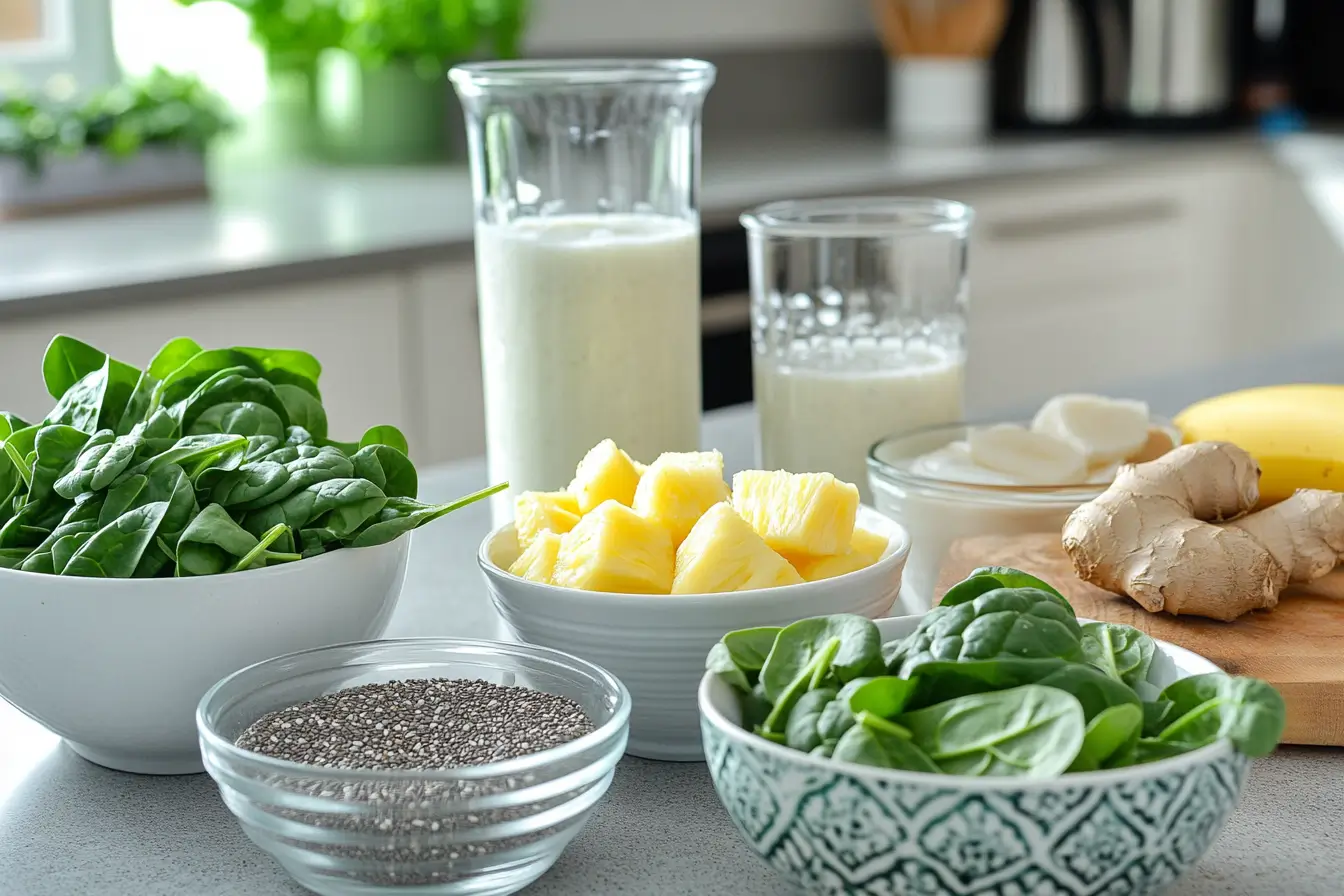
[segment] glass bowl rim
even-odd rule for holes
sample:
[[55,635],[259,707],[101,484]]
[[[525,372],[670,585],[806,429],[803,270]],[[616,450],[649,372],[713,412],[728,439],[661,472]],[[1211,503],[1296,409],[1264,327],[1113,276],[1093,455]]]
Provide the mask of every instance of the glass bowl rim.
[[[900,196],[886,197],[868,196],[850,197],[834,196],[818,198],[771,201],[744,212],[738,220],[749,234],[785,237],[884,237],[939,233],[962,235],[967,233],[975,218],[974,209],[960,201],[926,197]],[[851,215],[860,219],[845,221],[809,221],[808,215]],[[923,220],[906,220],[907,216],[919,216]]]
[[[977,495],[987,498],[997,498],[1006,502],[1018,501],[1046,504],[1069,502],[1081,503],[1096,498],[1110,486],[1111,482],[1036,486],[1028,485],[998,485],[962,482],[919,475],[897,467],[878,457],[877,452],[884,446],[938,433],[1006,423],[1027,425],[1031,422],[1019,419],[999,420],[965,420],[952,423],[930,425],[895,432],[874,442],[867,453],[866,460],[870,477],[886,484],[912,486],[929,492],[960,496]],[[1157,415],[1150,415],[1150,428],[1160,428],[1172,437],[1174,448],[1181,444],[1179,433],[1172,421]]]
[[469,95],[477,95],[490,89],[513,88],[618,86],[632,84],[685,84],[709,86],[716,78],[716,68],[712,63],[691,57],[664,58],[611,57],[604,58],[500,60],[465,63],[451,67],[448,77],[454,88]]
[[[376,639],[329,645],[285,654],[246,666],[222,678],[204,694],[197,706],[196,725],[199,737],[212,752],[227,757],[228,761],[243,762],[285,775],[362,782],[380,782],[413,780],[447,784],[511,776],[536,771],[581,754],[614,738],[629,720],[633,699],[621,680],[602,667],[562,651],[526,643],[452,637],[421,637]],[[600,680],[617,697],[613,716],[589,733],[555,747],[514,758],[484,764],[446,769],[353,769],[325,767],[271,757],[237,746],[207,723],[207,708],[227,696],[235,701],[255,693],[255,688],[245,694],[230,694],[230,688],[241,677],[265,666],[319,654],[373,648],[393,649],[402,647],[502,649],[513,656],[546,659],[572,671],[582,671]],[[276,684],[283,679],[271,679],[262,687]]]

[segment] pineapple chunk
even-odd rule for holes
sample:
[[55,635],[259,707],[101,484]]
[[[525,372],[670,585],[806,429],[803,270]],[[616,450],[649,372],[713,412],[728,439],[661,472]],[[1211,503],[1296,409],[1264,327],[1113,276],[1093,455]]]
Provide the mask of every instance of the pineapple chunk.
[[576,496],[581,514],[589,513],[605,501],[614,500],[627,507],[631,505],[640,479],[640,474],[631,458],[610,439],[606,439],[591,449],[578,465],[575,477],[568,490]]
[[562,540],[561,534],[546,529],[539,531],[529,545],[509,568],[510,573],[525,579],[545,584],[553,584],[553,574]]
[[520,547],[526,551],[540,532],[545,531],[561,534],[568,532],[578,523],[580,517],[578,499],[568,491],[556,492],[544,492],[528,491],[519,495],[515,502],[515,529]]
[[732,505],[773,550],[782,554],[819,556],[840,554],[848,550],[852,538],[860,495],[854,485],[840,481],[828,473],[793,474],[783,471],[744,471],[733,476]]
[[675,553],[670,536],[665,528],[636,514],[633,510],[615,500],[607,500],[582,518],[573,530],[563,536],[553,574],[553,585],[591,591],[648,594],[668,594],[672,585]]
[[816,581],[841,575],[868,567],[877,562],[887,548],[890,540],[885,536],[855,527],[849,551],[830,556],[795,555],[788,559],[806,581]]
[[650,466],[639,482],[632,506],[636,512],[668,529],[675,545],[680,545],[700,517],[710,508],[729,499],[731,491],[723,478],[723,456],[717,451],[710,452],[664,453]]
[[676,552],[676,571],[671,590],[672,594],[700,594],[749,590],[801,583],[803,579],[785,559],[771,549],[746,521],[725,502],[712,506],[694,526]]

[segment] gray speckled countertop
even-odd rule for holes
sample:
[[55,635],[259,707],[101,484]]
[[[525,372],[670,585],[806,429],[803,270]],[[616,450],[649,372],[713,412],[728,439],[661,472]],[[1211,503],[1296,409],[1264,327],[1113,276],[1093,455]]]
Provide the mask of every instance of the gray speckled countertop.
[[[0,317],[32,311],[32,301],[53,299],[82,303],[181,297],[186,289],[215,292],[313,276],[338,276],[351,272],[389,269],[470,252],[473,223],[470,179],[464,166],[421,168],[348,168],[311,166],[293,169],[226,173],[214,179],[215,198],[0,224]],[[705,148],[701,204],[705,226],[734,225],[741,210],[770,199],[895,190],[1008,175],[1058,171],[1103,165],[1146,153],[1166,151],[1167,143],[1125,138],[1010,141],[975,147],[942,149],[894,148],[881,134],[839,133],[783,137]]]
[[[102,769],[79,758],[50,734],[0,700],[0,895],[15,896],[296,896],[305,892],[241,833],[206,775],[172,778],[137,777]],[[627,758],[620,764],[612,787],[589,823],[548,874],[524,892],[530,896],[707,896],[779,896],[784,884],[742,843],[716,798],[704,764],[673,764]],[[1173,896],[1338,896],[1344,876],[1344,854],[1338,833],[1344,828],[1344,751],[1290,747],[1254,766],[1242,803],[1204,861],[1171,891]],[[503,637],[501,625],[487,599],[474,562],[474,550],[488,528],[488,508],[479,504],[417,533],[407,585],[387,634]],[[723,450],[730,468],[748,466],[754,457],[750,411],[736,410],[709,415],[704,442]],[[428,498],[447,499],[485,484],[484,462],[474,460],[423,477]]]

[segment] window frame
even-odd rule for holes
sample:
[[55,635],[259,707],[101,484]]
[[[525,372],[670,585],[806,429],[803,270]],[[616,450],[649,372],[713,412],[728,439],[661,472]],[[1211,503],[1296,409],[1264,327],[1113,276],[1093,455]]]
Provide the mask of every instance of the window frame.
[[72,75],[81,90],[101,86],[117,81],[118,70],[113,44],[111,8],[108,0],[40,0],[44,35],[35,40],[0,43],[0,72],[15,74],[37,89],[54,75]]

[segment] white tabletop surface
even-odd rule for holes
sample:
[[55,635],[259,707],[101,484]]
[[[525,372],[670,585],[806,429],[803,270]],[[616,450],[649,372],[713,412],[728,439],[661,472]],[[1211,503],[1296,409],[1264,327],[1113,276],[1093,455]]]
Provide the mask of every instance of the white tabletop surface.
[[[268,856],[244,838],[206,775],[165,778],[133,776],[104,769],[78,758],[55,737],[0,700],[0,896],[299,896],[303,893]],[[780,896],[782,881],[743,844],[715,795],[705,765],[625,759],[620,763],[611,790],[554,868],[524,892],[530,896],[712,896]],[[1287,747],[1254,765],[1242,803],[1205,859],[1169,892],[1174,896],[1338,896],[1344,889],[1344,751]],[[416,533],[408,581],[387,635],[505,638],[475,566],[474,551],[489,527],[488,509],[481,503]],[[753,463],[752,417],[747,409],[710,414],[704,429],[705,444],[722,450],[731,469]],[[427,473],[421,481],[427,500],[447,500],[485,485],[484,463],[473,461]]]

